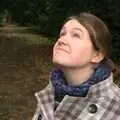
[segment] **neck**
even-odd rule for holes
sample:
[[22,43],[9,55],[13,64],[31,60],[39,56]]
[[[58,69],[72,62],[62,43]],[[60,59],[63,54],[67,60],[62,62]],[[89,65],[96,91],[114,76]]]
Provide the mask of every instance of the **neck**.
[[68,84],[71,85],[78,85],[86,81],[90,78],[90,75],[91,77],[94,72],[94,69],[92,67],[88,67],[86,68],[79,68],[73,69],[75,68],[71,69],[67,68],[69,69],[64,68],[66,69],[62,69],[63,71]]

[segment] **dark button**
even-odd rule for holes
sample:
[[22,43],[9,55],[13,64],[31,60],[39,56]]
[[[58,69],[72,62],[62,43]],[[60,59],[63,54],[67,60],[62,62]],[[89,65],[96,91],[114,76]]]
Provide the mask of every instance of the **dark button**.
[[95,104],[91,104],[90,106],[89,104],[88,111],[90,113],[96,113],[98,109],[96,105]]
[[39,115],[37,120],[42,120],[42,115]]

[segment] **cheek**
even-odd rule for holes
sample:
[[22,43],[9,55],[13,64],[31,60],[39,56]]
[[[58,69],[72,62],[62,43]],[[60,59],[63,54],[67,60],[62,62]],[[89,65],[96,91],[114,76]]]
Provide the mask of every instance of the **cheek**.
[[85,62],[89,60],[91,58],[92,54],[92,50],[90,46],[86,46],[84,47],[78,47],[81,49],[76,49],[73,54],[72,57],[74,60],[74,61],[79,62]]
[[86,57],[84,56],[88,57],[87,56],[89,57],[91,54],[91,49],[90,49],[86,47],[87,48],[83,48],[79,53],[81,57],[83,56]]
[[53,47],[53,55],[55,53],[55,49],[56,49],[57,42],[56,42]]

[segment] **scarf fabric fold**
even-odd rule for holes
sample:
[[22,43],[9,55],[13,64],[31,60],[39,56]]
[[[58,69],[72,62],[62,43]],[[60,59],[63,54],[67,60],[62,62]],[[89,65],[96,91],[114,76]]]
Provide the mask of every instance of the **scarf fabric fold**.
[[55,100],[60,102],[63,98],[65,95],[74,96],[84,97],[86,96],[88,92],[90,87],[95,84],[102,81],[107,79],[110,75],[112,71],[112,69],[109,65],[104,63],[100,63],[96,69],[95,70],[94,74],[85,82],[79,85],[74,86],[66,84],[66,81],[64,77],[64,73],[59,69],[54,69],[52,72],[51,78],[52,84],[54,88],[54,90]]

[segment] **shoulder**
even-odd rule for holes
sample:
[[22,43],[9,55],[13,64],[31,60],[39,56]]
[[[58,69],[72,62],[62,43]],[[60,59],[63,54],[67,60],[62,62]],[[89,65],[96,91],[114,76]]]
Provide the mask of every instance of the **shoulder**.
[[[113,114],[114,118],[113,116],[113,119],[116,118],[115,120],[116,120],[120,119],[120,88],[116,85],[114,84],[112,89],[113,91],[113,98],[110,98],[109,100],[109,104],[106,110],[105,114],[108,114],[108,116],[111,114]],[[109,94],[108,96],[110,96]]]
[[112,87],[113,95],[113,99],[116,100],[116,103],[117,101],[120,105],[120,89],[117,85],[113,83]]
[[[109,103],[108,108],[107,109],[108,111],[116,112],[116,111],[118,112],[119,111],[119,113],[120,113],[120,109],[119,109],[120,108],[120,88],[116,84],[113,83],[112,87],[111,87],[111,89],[107,91],[110,91],[110,92],[108,92],[108,94],[106,96],[104,96],[105,100],[106,103]],[[119,115],[120,115],[120,114]]]

